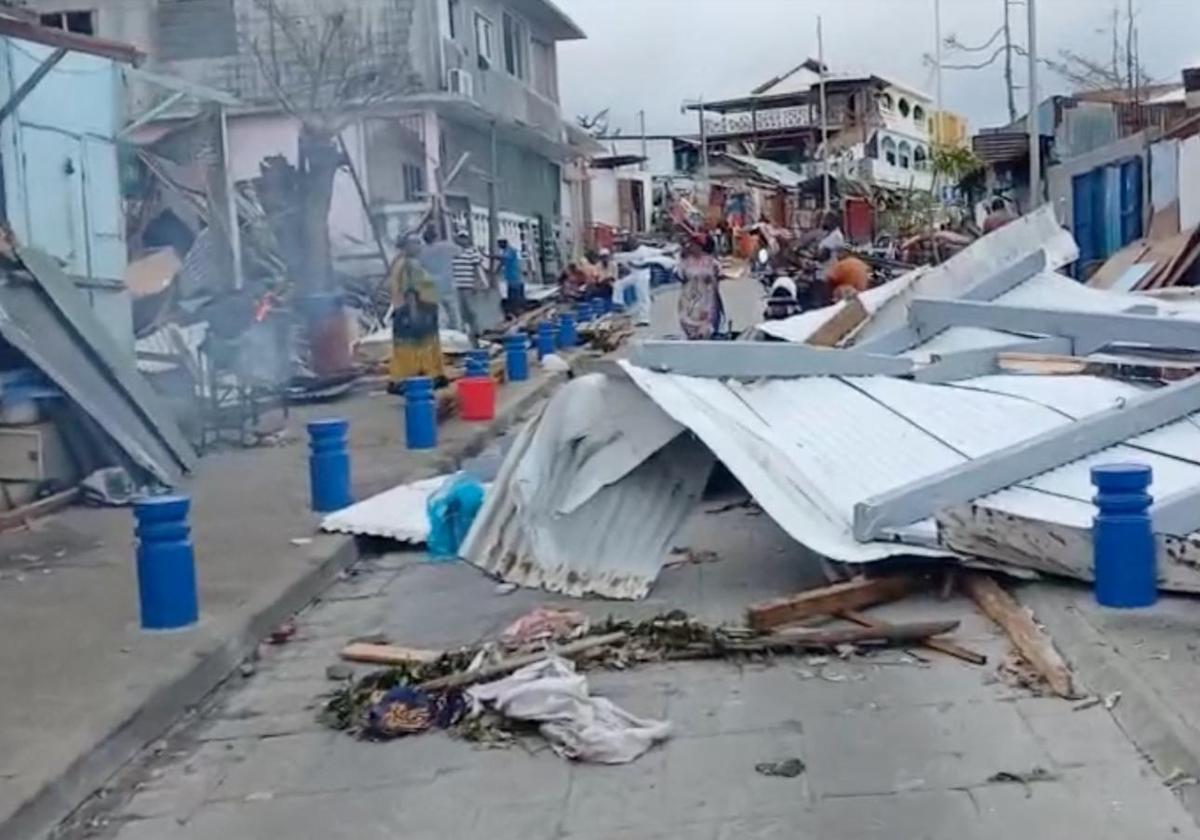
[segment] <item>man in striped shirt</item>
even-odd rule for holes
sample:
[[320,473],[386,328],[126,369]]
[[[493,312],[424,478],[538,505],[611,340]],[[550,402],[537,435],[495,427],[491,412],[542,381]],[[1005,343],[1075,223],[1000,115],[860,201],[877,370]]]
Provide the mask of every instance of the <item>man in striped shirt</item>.
[[479,321],[475,305],[475,296],[478,291],[486,289],[487,285],[483,275],[483,255],[473,246],[468,232],[460,230],[455,233],[455,241],[460,250],[453,260],[453,279],[463,318],[470,338],[474,345],[479,333]]

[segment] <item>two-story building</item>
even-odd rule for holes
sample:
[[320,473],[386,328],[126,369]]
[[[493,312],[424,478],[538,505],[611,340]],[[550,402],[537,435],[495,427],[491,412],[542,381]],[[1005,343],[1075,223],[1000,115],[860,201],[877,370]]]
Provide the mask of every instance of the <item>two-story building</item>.
[[[555,230],[562,215],[560,164],[571,156],[558,103],[557,43],[585,37],[579,26],[548,0],[302,0],[25,0],[47,24],[127,41],[148,54],[147,68],[233,94],[243,105],[228,109],[228,159],[235,182],[259,177],[262,159],[279,154],[296,163],[300,124],[278,104],[278,81],[265,77],[263,55],[269,49],[276,74],[302,74],[306,69],[292,42],[278,32],[276,9],[303,25],[323,14],[340,13],[391,76],[405,79],[403,90],[356,110],[340,136],[363,187],[370,216],[348,169],[338,171],[329,217],[335,253],[344,267],[375,253],[371,215],[390,240],[410,229],[426,214],[431,193],[439,194],[468,221],[478,243],[487,242],[490,181],[494,179],[500,236],[524,242],[534,262],[552,253]],[[130,87],[131,117],[161,103],[163,94],[151,86]],[[143,132],[192,115],[173,108],[161,114]]]
[[728,152],[779,162],[809,177],[818,177],[822,171],[819,159],[823,132],[828,136],[830,169],[835,175],[889,188],[927,190],[932,188],[931,158],[933,105],[930,97],[914,89],[878,76],[828,77],[825,82],[825,114],[822,120],[821,89],[816,72],[800,69],[772,85],[761,87],[749,96],[688,105],[688,109],[701,112],[709,152]]

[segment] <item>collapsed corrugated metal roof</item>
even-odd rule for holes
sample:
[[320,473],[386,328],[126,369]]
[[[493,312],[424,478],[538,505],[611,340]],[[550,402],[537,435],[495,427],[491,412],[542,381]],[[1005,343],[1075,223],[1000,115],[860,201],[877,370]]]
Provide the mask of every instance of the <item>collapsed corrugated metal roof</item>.
[[[869,318],[856,337],[870,352],[776,345],[728,345],[719,377],[670,373],[672,358],[695,360],[694,346],[659,346],[620,364],[623,375],[571,384],[552,400],[543,419],[528,429],[488,504],[493,514],[473,529],[467,558],[509,580],[572,592],[638,597],[655,577],[692,494],[678,491],[709,468],[708,454],[721,460],[787,534],[837,562],[866,563],[900,555],[954,557],[965,553],[1086,579],[1091,575],[1088,529],[1093,513],[1090,467],[1109,461],[1139,461],[1155,469],[1154,494],[1184,509],[1163,538],[1167,553],[1159,563],[1163,587],[1200,592],[1200,546],[1178,537],[1200,526],[1200,439],[1200,379],[1160,389],[1093,375],[997,375],[998,352],[1038,343],[1066,349],[1069,361],[1153,369],[1173,345],[1189,349],[1184,371],[1200,370],[1200,306],[1095,290],[1041,268],[1074,260],[1075,244],[1046,209],[981,240],[942,266],[907,276],[862,297]],[[842,310],[830,307],[763,331],[801,342]],[[582,481],[577,446],[606,454],[606,481]],[[919,364],[915,372],[901,376],[849,376],[846,371],[910,369],[881,354],[903,354]],[[921,382],[924,362],[944,363],[947,358],[966,358],[970,366]],[[1150,345],[1142,355],[1087,356],[1108,345]],[[572,510],[589,516],[569,523],[561,500],[569,490]],[[609,458],[605,442],[612,439],[627,456]],[[809,371],[764,377],[761,370],[801,370]],[[567,428],[546,418],[572,416]]]

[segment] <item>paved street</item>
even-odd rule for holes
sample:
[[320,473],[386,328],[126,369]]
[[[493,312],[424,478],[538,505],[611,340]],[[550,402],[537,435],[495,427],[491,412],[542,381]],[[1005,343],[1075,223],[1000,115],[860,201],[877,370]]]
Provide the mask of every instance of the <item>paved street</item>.
[[[593,688],[636,714],[670,719],[675,737],[628,766],[569,765],[536,740],[505,750],[482,750],[438,732],[380,745],[323,729],[315,717],[335,652],[352,636],[382,632],[401,645],[436,646],[467,643],[491,636],[532,606],[564,601],[532,590],[498,595],[494,583],[463,564],[433,565],[420,553],[392,553],[369,559],[302,616],[297,640],[265,651],[253,675],[237,677],[191,720],[146,753],[64,835],[146,840],[232,840],[239,838],[522,838],[844,838],[848,840],[998,840],[1002,838],[1200,838],[1175,796],[1142,760],[1102,705],[1076,712],[1068,702],[1031,696],[996,678],[995,665],[1006,651],[1006,640],[966,602],[914,599],[876,611],[885,618],[961,618],[957,639],[992,658],[982,669],[929,653],[927,664],[900,650],[842,659],[780,658],[772,664],[682,663],[590,674]],[[708,621],[739,621],[746,603],[822,583],[816,563],[763,516],[737,508],[721,514],[697,512],[680,542],[717,550],[718,561],[665,570],[651,598],[642,603],[570,602],[597,618],[614,613],[646,616],[679,606]],[[760,776],[755,764],[798,757],[808,769],[796,779]],[[990,780],[1003,773],[1035,777],[1027,783]]]

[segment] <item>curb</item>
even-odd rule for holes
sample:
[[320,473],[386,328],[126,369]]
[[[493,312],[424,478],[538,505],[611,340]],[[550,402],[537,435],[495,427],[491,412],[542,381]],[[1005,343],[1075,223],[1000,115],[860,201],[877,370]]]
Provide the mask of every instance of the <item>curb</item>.
[[[52,836],[56,828],[106,784],[109,779],[154,740],[163,736],[172,726],[225,681],[272,630],[313,601],[335,581],[339,573],[361,557],[357,541],[351,536],[318,534],[308,554],[309,569],[280,594],[256,606],[252,614],[240,622],[231,637],[209,650],[198,653],[192,666],[186,672],[153,691],[138,709],[80,756],[57,778],[45,784],[0,825],[0,840],[28,840],[33,837]],[[546,377],[515,401],[501,408],[494,419],[432,462],[432,474],[448,471],[483,450],[491,440],[502,434],[567,378],[561,374]]]
[[[1109,711],[1126,736],[1164,778],[1180,773],[1200,779],[1200,733],[1186,723],[1138,672],[1136,666],[1055,587],[1034,584],[1020,590],[1020,601],[1034,609],[1038,621],[1045,625],[1081,680],[1094,695],[1105,696],[1120,691],[1120,701]],[[1200,823],[1200,785],[1181,786],[1174,792],[1193,819]]]

